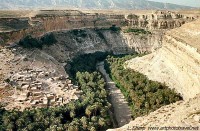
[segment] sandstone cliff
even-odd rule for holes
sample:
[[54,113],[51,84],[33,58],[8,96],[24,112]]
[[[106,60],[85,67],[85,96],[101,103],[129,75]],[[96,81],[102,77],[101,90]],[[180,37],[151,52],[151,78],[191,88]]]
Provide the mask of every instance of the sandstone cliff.
[[123,38],[128,47],[134,50],[135,52],[140,53],[148,53],[153,52],[158,49],[161,48],[162,42],[163,37],[164,33],[163,31],[152,31],[151,34],[142,34],[136,35],[132,33],[122,33]]
[[94,28],[111,27],[113,24],[119,27],[128,26],[138,28],[142,28],[152,30],[168,29],[172,29],[180,26],[197,18],[193,16],[182,15],[178,13],[174,12],[164,11],[157,11],[152,13],[134,14],[130,14],[126,15],[125,13],[120,14],[112,13],[91,13],[83,12],[76,10],[43,10],[41,11],[34,11],[27,15],[23,18],[0,18],[0,39],[3,39],[3,43],[8,43],[17,41],[22,38],[29,34],[35,36],[39,36],[44,34],[47,32],[63,30],[68,30],[82,28]]
[[[199,130],[200,122],[200,100],[199,102],[200,97],[199,95],[187,101],[181,101],[162,107],[146,116],[136,118],[134,121],[132,121],[128,124],[120,128],[116,129],[111,129],[107,131],[118,131],[137,130],[171,130],[169,131],[176,130],[180,130],[178,131],[185,130]],[[182,129],[178,127],[183,127]],[[172,128],[175,127],[174,129]]]
[[181,28],[172,30],[166,33],[166,34],[163,38],[162,44],[162,48],[153,53],[143,57],[139,58],[133,59],[127,62],[127,67],[141,72],[149,77],[150,79],[166,83],[170,88],[174,88],[182,95],[184,99],[193,98],[196,94],[200,93],[200,67],[199,62],[200,64],[200,55],[198,51],[199,47],[199,40],[200,36],[199,32],[200,28],[198,26],[200,20],[195,21],[195,22],[185,25]]
[[[63,74],[63,66],[75,56],[80,54],[91,53],[98,51],[105,52],[112,52],[115,54],[123,54],[132,53],[139,52],[137,53],[151,52],[156,49],[161,47],[161,43],[162,35],[158,36],[157,32],[153,32],[150,34],[135,35],[131,33],[124,33],[120,31],[113,31],[108,28],[103,28],[101,29],[80,29],[57,31],[51,33],[55,36],[57,42],[49,46],[45,45],[42,50],[35,48],[31,49],[27,49],[20,47],[11,47],[11,49],[4,49],[1,54],[6,54],[1,56],[2,63],[0,67],[1,72],[8,72],[4,75],[10,75],[10,72],[16,72],[23,68],[30,67],[41,68],[43,62],[44,68],[51,70],[57,69],[58,73]],[[8,60],[4,59],[8,56]],[[5,68],[4,65],[8,65]],[[11,68],[15,66],[17,68]]]
[[[142,57],[138,57],[128,61],[125,63],[125,67],[133,69],[138,71],[148,76],[148,78],[153,80],[162,82],[167,84],[171,88],[175,88],[177,92],[183,95],[184,101],[180,101],[170,105],[162,107],[146,116],[136,118],[135,120],[124,126],[118,129],[113,130],[121,131],[130,129],[130,130],[138,128],[145,130],[150,130],[148,127],[178,127],[185,127],[189,130],[199,130],[200,122],[200,105],[199,101],[200,97],[200,61],[199,46],[200,30],[199,26],[200,20],[197,21],[187,24],[181,27],[167,32],[162,41],[162,47],[156,51],[151,54]],[[167,130],[173,130],[172,128]],[[184,130],[186,129],[178,129],[180,130]]]
[[[119,31],[113,31],[109,29],[78,29],[76,30],[55,32],[53,33],[58,41],[57,43],[49,47],[44,47],[43,51],[44,51],[50,55],[60,62],[64,62],[64,63],[68,60],[69,60],[76,55],[80,54],[91,53],[98,51],[107,52],[105,51],[112,52],[115,54],[124,54],[137,52],[140,53],[147,52],[151,52],[155,49],[160,47],[162,45],[159,41],[161,38],[162,40],[162,35],[158,37],[156,33],[140,35],[135,36],[137,35],[127,33],[123,33]],[[157,43],[153,43],[155,39],[158,39]]]

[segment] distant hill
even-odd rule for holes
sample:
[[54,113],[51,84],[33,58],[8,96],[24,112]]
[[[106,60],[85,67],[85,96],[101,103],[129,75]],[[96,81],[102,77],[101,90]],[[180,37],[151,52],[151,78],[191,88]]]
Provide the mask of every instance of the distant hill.
[[0,0],[0,9],[19,9],[38,8],[46,8],[61,7],[65,7],[74,8],[72,7],[78,8],[97,9],[187,9],[192,8],[192,7],[176,5],[174,4],[165,3],[155,2],[144,0]]

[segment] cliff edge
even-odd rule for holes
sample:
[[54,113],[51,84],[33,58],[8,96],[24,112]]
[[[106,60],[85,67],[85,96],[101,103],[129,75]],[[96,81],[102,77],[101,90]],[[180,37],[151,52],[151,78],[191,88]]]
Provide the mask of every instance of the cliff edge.
[[186,24],[180,28],[174,29],[167,32],[163,39],[162,43],[162,47],[153,53],[145,56],[136,58],[126,62],[126,67],[133,69],[142,73],[148,76],[148,78],[157,81],[165,83],[171,88],[175,88],[176,91],[182,95],[184,99],[193,98],[195,95],[200,93],[200,56],[199,52],[200,46],[199,42],[200,40],[200,28],[198,25],[200,24],[200,20],[195,20],[197,21]]
[[181,130],[199,130],[200,122],[200,94],[200,53],[199,55],[200,27],[198,26],[200,23],[200,19],[193,22],[186,24],[179,28],[168,31],[164,37],[162,43],[162,47],[156,51],[148,55],[142,57],[138,57],[133,59],[126,62],[125,67],[133,69],[142,73],[148,76],[148,78],[154,80],[165,83],[171,88],[173,88],[179,93],[183,96],[184,100],[162,107],[146,116],[136,118],[135,120],[124,126],[120,128],[114,130],[120,131],[127,130],[137,130],[141,129],[146,130],[163,130],[174,130],[175,128]]

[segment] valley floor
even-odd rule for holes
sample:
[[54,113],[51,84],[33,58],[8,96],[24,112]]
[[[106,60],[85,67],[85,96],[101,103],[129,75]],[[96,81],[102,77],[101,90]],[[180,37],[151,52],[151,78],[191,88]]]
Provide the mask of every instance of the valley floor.
[[114,116],[117,122],[119,127],[120,127],[130,122],[132,118],[131,117],[131,111],[129,105],[128,107],[128,102],[126,100],[124,96],[120,90],[120,89],[116,87],[115,83],[113,82],[109,76],[109,74],[107,74],[105,69],[104,68],[104,62],[101,62],[97,64],[97,67],[100,72],[101,72],[104,77],[105,81],[106,79],[107,88],[108,88],[111,99],[111,102],[114,109]]

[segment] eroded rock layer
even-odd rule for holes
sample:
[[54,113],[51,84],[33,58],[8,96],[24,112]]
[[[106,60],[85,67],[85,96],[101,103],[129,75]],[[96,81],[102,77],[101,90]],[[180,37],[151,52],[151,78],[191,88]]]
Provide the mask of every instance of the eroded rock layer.
[[[67,103],[72,100],[77,99],[80,93],[76,86],[72,85],[65,71],[64,67],[68,68],[68,62],[74,57],[81,54],[93,53],[98,51],[105,52],[112,52],[115,54],[124,54],[138,52],[138,53],[147,52],[151,52],[157,48],[159,48],[161,45],[160,39],[162,39],[162,35],[157,37],[157,32],[153,32],[150,34],[141,34],[135,35],[131,33],[125,33],[118,31],[112,30],[108,28],[104,28],[102,29],[79,29],[67,31],[61,31],[52,33],[55,38],[57,42],[51,45],[43,45],[43,49],[33,48],[24,48],[20,46],[14,46],[7,48],[2,48],[0,51],[0,63],[0,74],[4,77],[0,82],[1,90],[2,94],[7,94],[0,99],[1,102],[6,105],[6,109],[10,109],[17,108],[21,110],[26,109],[24,108],[39,107],[54,106],[61,105]],[[10,89],[12,94],[8,94],[5,87],[9,85],[7,84],[10,83]],[[155,39],[159,39],[157,43],[153,43]],[[6,81],[9,83],[4,82]]]
[[170,105],[162,107],[146,116],[141,117],[137,118],[133,121],[126,125],[118,129],[113,129],[119,131],[136,129],[151,130],[153,126],[155,130],[175,130],[173,129],[181,130],[199,130],[200,122],[200,100],[200,63],[199,44],[200,32],[199,34],[200,29],[199,26],[200,20],[197,21],[187,24],[180,28],[175,29],[168,32],[166,34],[163,38],[162,47],[153,53],[142,57],[138,57],[133,59],[126,62],[125,67],[133,69],[142,73],[146,75],[150,79],[166,83],[169,87],[174,89],[184,97],[184,101],[180,101]]
[[[193,98],[196,94],[200,93],[200,55],[198,51],[199,49],[199,45],[198,40],[200,36],[199,31],[198,23],[200,23],[200,20],[191,23],[186,25],[179,29],[172,30],[166,33],[166,34],[163,38],[162,44],[162,48],[151,54],[140,58],[133,59],[127,62],[127,67],[141,72],[149,77],[150,79],[166,83],[169,87],[174,88],[182,95],[184,99]],[[193,27],[186,30],[183,30],[188,27]],[[181,37],[184,35],[186,37]]]
[[200,97],[199,95],[194,98],[187,101],[181,101],[162,107],[146,116],[136,118],[134,121],[132,121],[128,124],[120,128],[111,130],[111,129],[107,131],[118,131],[137,130],[176,130],[199,130],[200,122],[200,115],[199,113],[200,109],[199,104],[200,106]]
[[33,11],[26,15],[20,18],[0,17],[0,43],[7,43],[19,40],[29,34],[36,36],[42,35],[49,31],[68,30],[82,28],[92,28],[111,27],[113,24],[120,27],[125,26],[130,26],[139,28],[152,29],[172,29],[181,26],[186,23],[194,20],[198,16],[184,15],[175,12],[165,11],[161,11],[151,12],[140,14],[128,14],[122,13],[118,14],[114,13],[93,13],[83,12],[76,10],[44,10],[40,11]]

